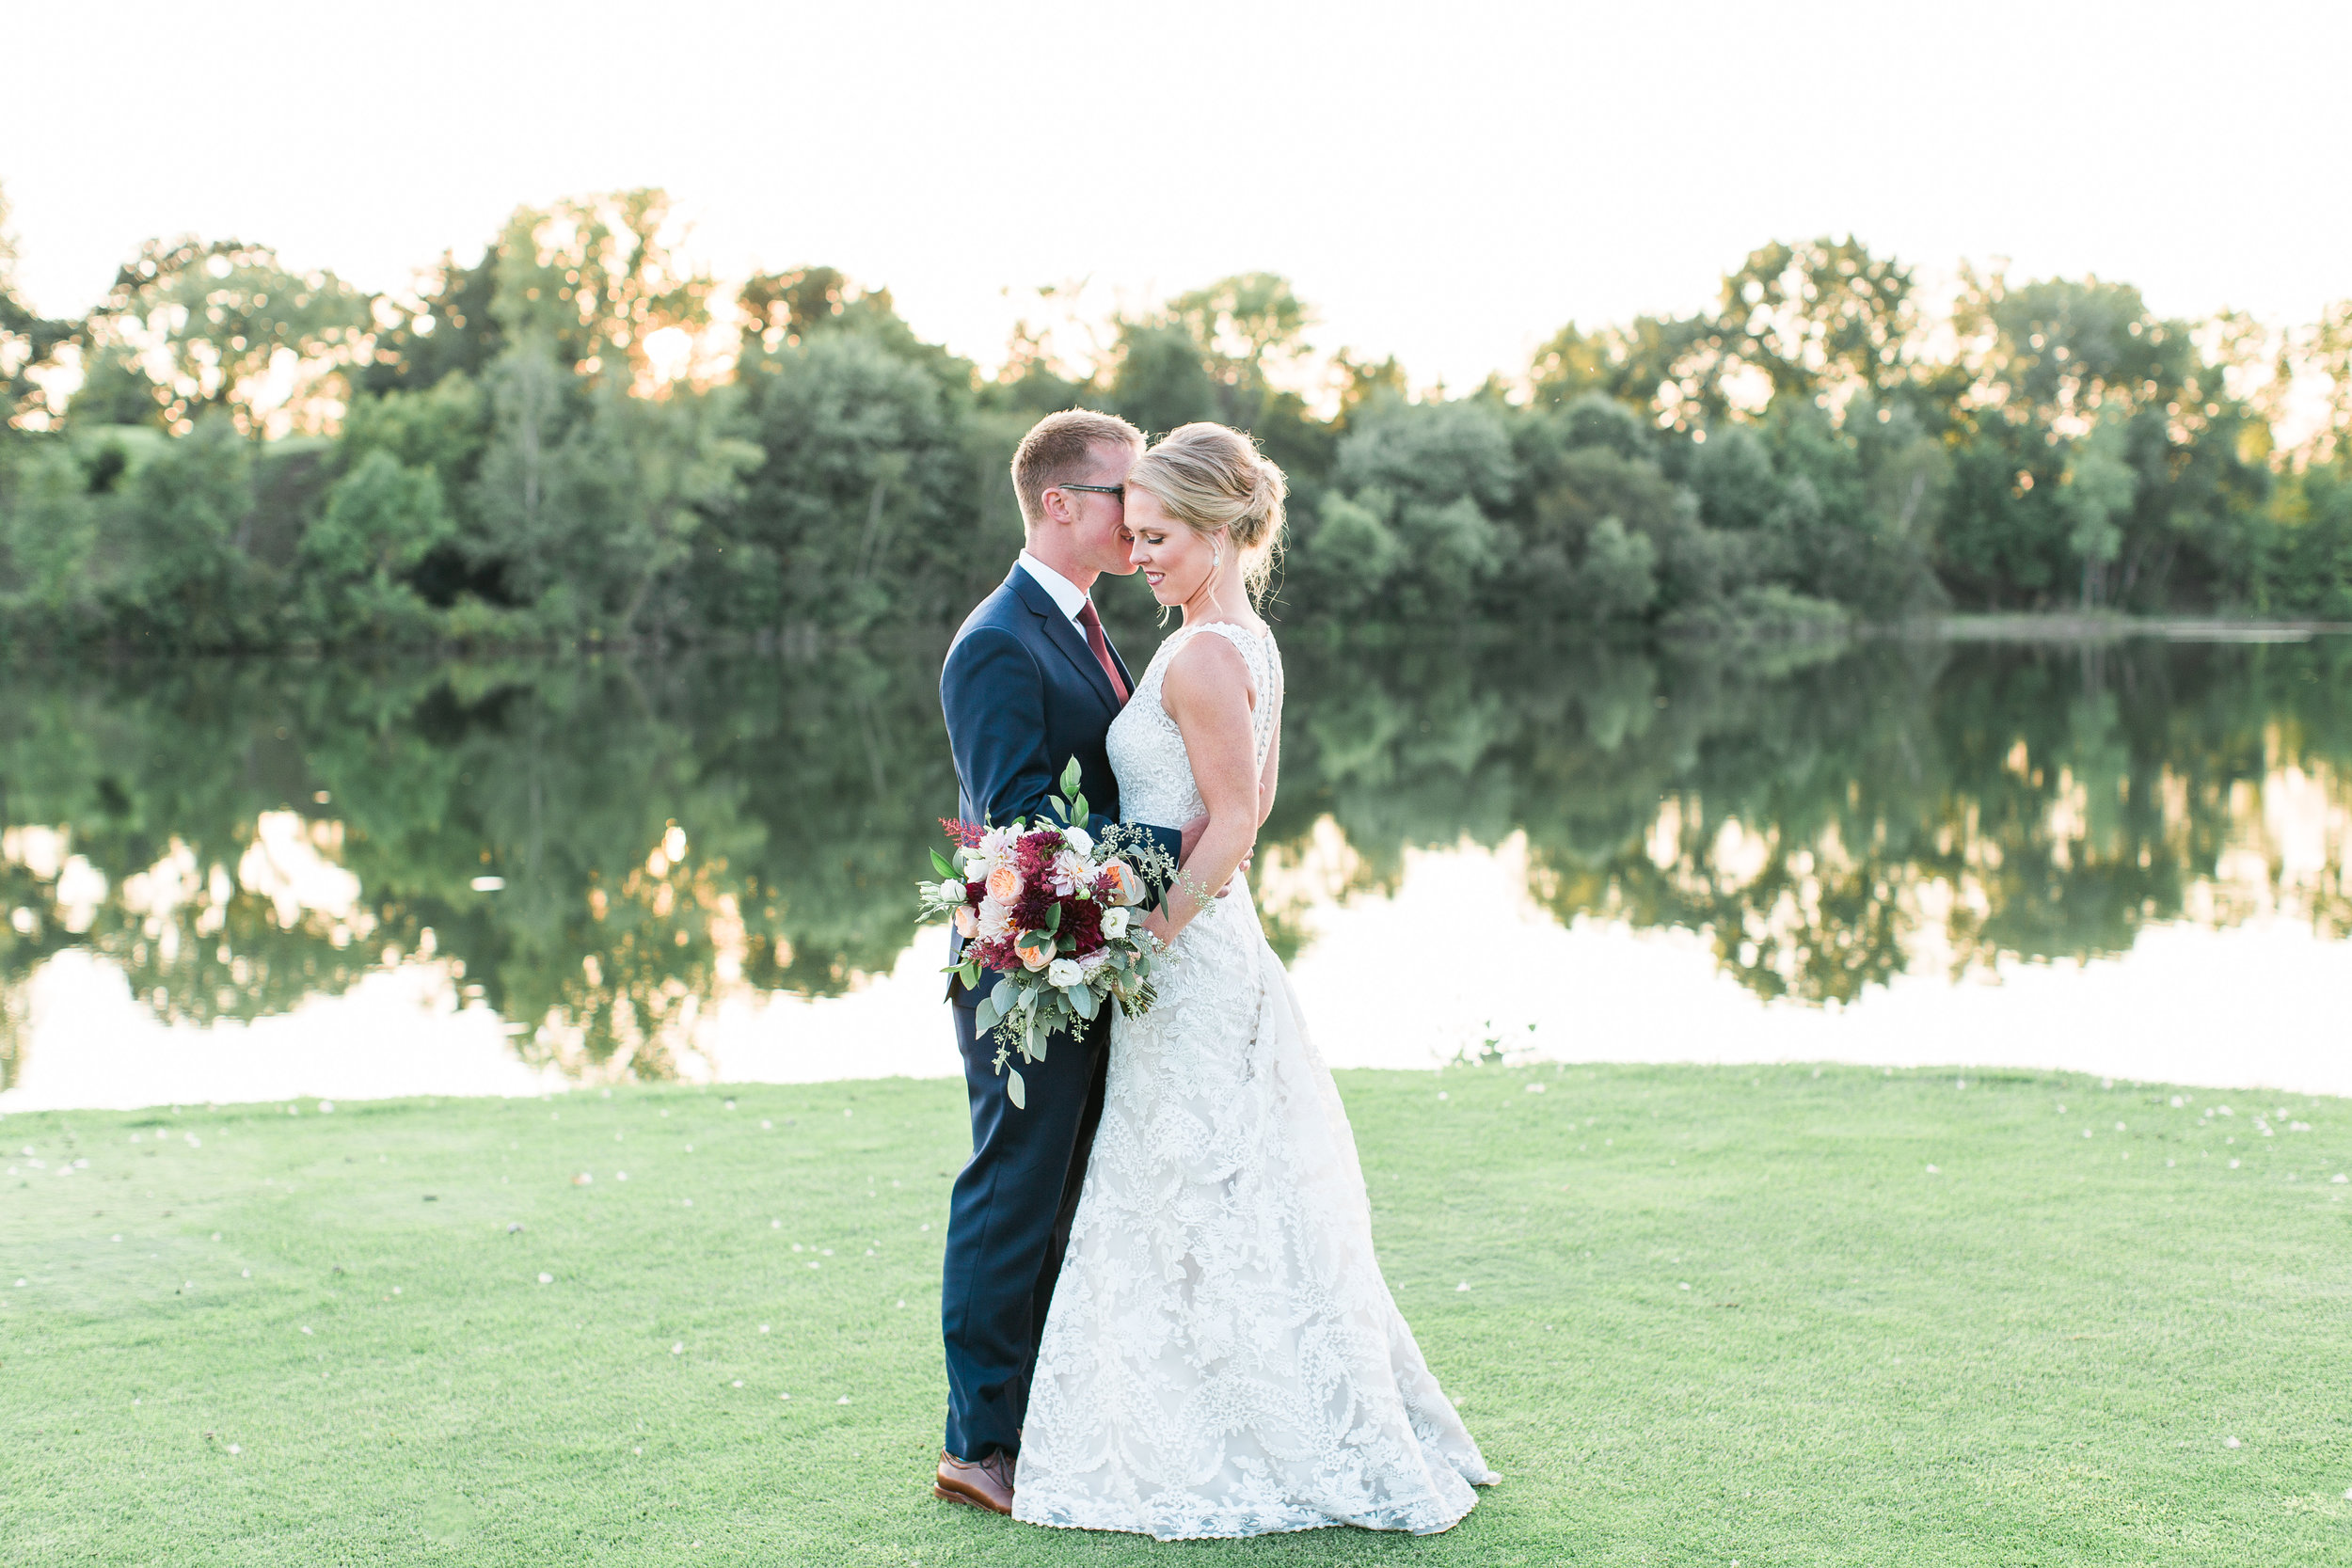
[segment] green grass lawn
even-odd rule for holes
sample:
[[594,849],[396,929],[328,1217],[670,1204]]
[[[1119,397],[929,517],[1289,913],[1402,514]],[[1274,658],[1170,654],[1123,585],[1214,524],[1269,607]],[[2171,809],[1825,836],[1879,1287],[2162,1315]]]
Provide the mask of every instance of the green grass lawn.
[[1425,1540],[1328,1530],[1248,1543],[1184,1544],[1041,1531],[934,1501],[927,1490],[944,1408],[936,1300],[946,1190],[966,1141],[960,1084],[898,1081],[734,1090],[633,1087],[554,1099],[11,1115],[0,1122],[9,1177],[0,1187],[0,1561],[14,1564],[1464,1562],[1468,1564],[2312,1563],[2352,1558],[2352,1106],[2273,1094],[2190,1093],[2054,1076],[1886,1074],[1871,1069],[1539,1068],[1344,1073],[1390,1280],[1433,1366],[1504,1479],[1455,1531]]

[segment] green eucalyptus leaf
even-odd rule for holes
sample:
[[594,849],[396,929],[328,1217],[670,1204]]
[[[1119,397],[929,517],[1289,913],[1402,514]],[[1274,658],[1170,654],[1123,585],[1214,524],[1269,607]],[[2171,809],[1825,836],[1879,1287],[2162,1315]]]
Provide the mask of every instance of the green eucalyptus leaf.
[[976,1034],[985,1034],[995,1027],[996,1023],[1001,1020],[1002,1014],[991,999],[984,999],[976,1010],[975,1021]]
[[1048,906],[1045,927],[1048,932],[1058,932],[1062,916],[1062,906],[1057,902]]
[[1012,980],[1007,977],[999,979],[991,990],[989,1000],[996,1006],[999,1017],[1009,1014],[1012,1009],[1018,991]]
[[1025,1109],[1025,1085],[1022,1075],[1018,1069],[1009,1069],[1008,1096],[1016,1109]]

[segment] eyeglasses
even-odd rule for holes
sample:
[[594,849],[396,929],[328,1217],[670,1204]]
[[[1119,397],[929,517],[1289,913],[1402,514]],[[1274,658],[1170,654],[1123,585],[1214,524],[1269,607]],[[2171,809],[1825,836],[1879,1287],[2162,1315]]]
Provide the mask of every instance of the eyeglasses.
[[1063,483],[1053,487],[1067,490],[1073,490],[1110,495],[1123,499],[1125,486],[1121,484],[1116,485],[1106,485],[1077,483]]

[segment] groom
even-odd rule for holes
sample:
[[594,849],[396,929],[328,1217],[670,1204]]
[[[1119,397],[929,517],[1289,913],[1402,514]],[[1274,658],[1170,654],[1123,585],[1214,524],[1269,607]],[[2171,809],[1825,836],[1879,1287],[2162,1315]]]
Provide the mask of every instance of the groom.
[[[1084,825],[1097,836],[1118,818],[1118,786],[1105,752],[1105,735],[1134,684],[1088,596],[1100,575],[1131,575],[1122,483],[1143,446],[1139,431],[1114,416],[1074,409],[1042,419],[1020,443],[1010,468],[1025,523],[1025,546],[1006,580],[968,616],[948,652],[940,689],[965,821],[1003,825],[1017,816],[1050,821],[1046,800],[1071,757],[1079,762],[1084,795],[1101,810]],[[935,1495],[1007,1513],[1034,1362],[1103,1103],[1111,1008],[1104,1008],[1076,1041],[1057,1036],[1043,1062],[1024,1065],[1026,1109],[1011,1106],[991,1041],[977,1033],[975,1008],[1000,976],[984,972],[977,991],[951,980],[948,994],[968,1085],[974,1152],[955,1181],[946,1242],[942,1314],[950,1402]],[[1144,828],[1178,863],[1200,828]]]

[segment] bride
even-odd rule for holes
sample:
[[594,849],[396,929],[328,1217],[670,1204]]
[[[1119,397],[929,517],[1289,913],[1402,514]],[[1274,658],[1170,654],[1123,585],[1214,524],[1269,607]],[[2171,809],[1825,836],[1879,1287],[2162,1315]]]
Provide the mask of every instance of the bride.
[[1014,1516],[1041,1525],[1147,1533],[1164,1539],[1245,1536],[1343,1524],[1425,1533],[1450,1528],[1475,1504],[1472,1487],[1498,1480],[1431,1374],[1378,1270],[1355,1143],[1329,1073],[1307,1037],[1284,969],[1264,940],[1246,886],[1211,897],[1241,866],[1275,794],[1283,683],[1275,639],[1252,609],[1281,531],[1285,480],[1240,433],[1199,422],[1175,431],[1136,461],[1124,484],[1132,553],[1160,603],[1184,612],[1108,733],[1124,817],[1171,823],[1209,817],[1177,887],[1145,923],[1171,950],[1157,970],[1158,1002],[1145,1017],[1114,1022],[1105,1102],[1036,1362],[1014,1486]]

